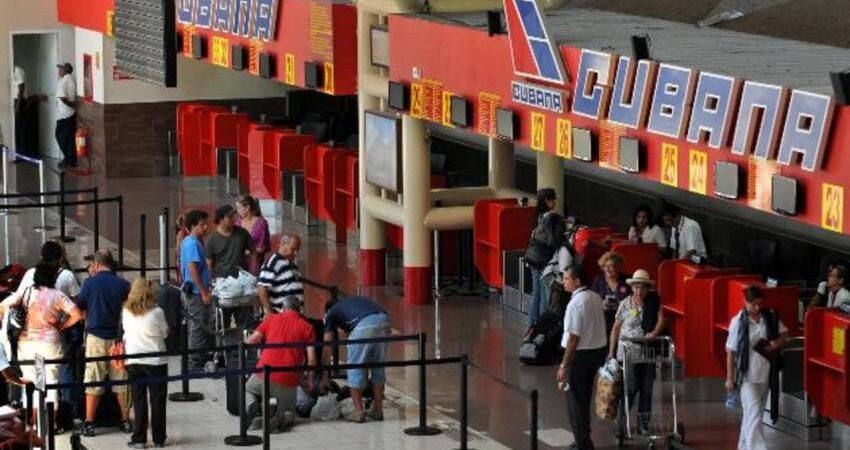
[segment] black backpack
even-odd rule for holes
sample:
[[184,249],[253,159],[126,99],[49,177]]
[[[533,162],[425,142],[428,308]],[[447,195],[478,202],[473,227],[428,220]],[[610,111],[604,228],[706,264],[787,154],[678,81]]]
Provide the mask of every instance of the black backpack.
[[548,212],[542,216],[533,232],[526,252],[524,258],[525,262],[531,267],[540,270],[547,265],[563,242],[565,231],[565,226],[563,218],[559,214],[552,212]]

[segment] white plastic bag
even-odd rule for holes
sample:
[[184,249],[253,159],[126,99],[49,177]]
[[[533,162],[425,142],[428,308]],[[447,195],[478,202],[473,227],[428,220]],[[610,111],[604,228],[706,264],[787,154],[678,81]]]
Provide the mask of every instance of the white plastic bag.
[[320,397],[311,411],[310,416],[312,420],[325,421],[337,420],[340,416],[340,404],[336,399],[336,394],[329,394]]
[[217,278],[215,281],[212,294],[220,299],[230,299],[235,297],[242,296],[243,288],[239,283],[237,279],[232,277],[228,277],[226,278]]
[[340,413],[341,417],[347,420],[354,413],[356,409],[353,402],[353,399],[349,397],[343,400],[340,404]]
[[257,278],[248,272],[240,269],[237,281],[241,289],[241,295],[247,296],[258,295],[257,282]]

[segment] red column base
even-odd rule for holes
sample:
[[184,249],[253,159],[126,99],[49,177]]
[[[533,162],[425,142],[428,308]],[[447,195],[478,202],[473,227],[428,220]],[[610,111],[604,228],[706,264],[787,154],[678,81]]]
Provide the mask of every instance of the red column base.
[[432,271],[430,267],[404,267],[404,303],[417,305],[428,304],[432,301],[431,286]]
[[386,284],[386,264],[385,249],[360,249],[360,282],[362,286],[377,286]]

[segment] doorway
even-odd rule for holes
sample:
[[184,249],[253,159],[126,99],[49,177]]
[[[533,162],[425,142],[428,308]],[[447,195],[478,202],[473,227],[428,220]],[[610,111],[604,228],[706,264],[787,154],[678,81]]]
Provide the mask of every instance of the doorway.
[[[15,149],[22,153],[45,158],[61,158],[62,155],[54,136],[56,116],[56,100],[55,89],[57,78],[57,66],[59,54],[58,31],[38,31],[36,32],[16,32],[11,34],[12,48],[11,56],[13,67],[20,67],[25,73],[26,110],[16,115],[13,109],[12,114],[16,136],[21,136],[22,144],[30,148]],[[47,101],[38,101],[38,95],[47,94]],[[14,109],[14,97],[9,103]],[[37,126],[31,123],[37,121]]]

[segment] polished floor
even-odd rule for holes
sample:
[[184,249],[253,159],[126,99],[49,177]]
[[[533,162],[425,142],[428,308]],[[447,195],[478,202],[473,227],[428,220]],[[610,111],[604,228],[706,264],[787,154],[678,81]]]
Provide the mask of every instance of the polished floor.
[[[400,270],[391,270],[389,286],[360,289],[357,284],[358,256],[356,244],[338,245],[314,234],[306,237],[300,259],[305,277],[339,287],[345,293],[361,292],[374,298],[389,311],[394,329],[401,333],[427,332],[429,356],[442,357],[469,355],[474,366],[469,371],[469,425],[475,432],[470,447],[529,449],[529,391],[536,388],[540,393],[540,449],[565,449],[573,440],[568,430],[565,400],[554,384],[554,367],[532,367],[521,365],[516,357],[524,328],[522,317],[500,306],[498,294],[468,297],[448,296],[426,306],[403,305]],[[139,214],[147,214],[146,257],[150,266],[159,265],[157,217],[166,206],[172,213],[190,208],[210,210],[235,198],[224,193],[223,183],[197,179],[185,181],[177,177],[133,179],[109,179],[67,176],[66,185],[80,189],[97,185],[100,198],[124,195],[124,222],[125,264],[137,265],[140,246]],[[355,428],[343,423],[302,424],[295,430],[314,447],[296,448],[448,448],[458,443],[445,441],[456,436],[459,402],[459,369],[453,366],[440,366],[427,369],[429,407],[434,421],[442,421],[448,430],[442,438],[407,438],[399,431],[416,416],[406,412],[382,424]],[[727,411],[722,402],[684,402],[679,405],[680,420],[686,425],[687,445],[701,449],[733,449],[737,447],[737,428],[740,421],[740,410]],[[211,443],[236,430],[236,420],[228,421],[222,405],[203,410],[174,404],[169,411],[169,435],[176,438],[175,448],[217,448]],[[38,210],[31,210],[0,218],[4,242],[0,247],[0,262],[6,258],[32,264],[43,236],[31,228],[41,223]],[[90,206],[68,207],[68,233],[77,239],[68,246],[73,266],[82,267],[82,255],[92,253],[94,209]],[[770,428],[766,432],[770,449],[844,449],[840,441],[807,443]],[[418,398],[418,372],[412,368],[389,370],[389,383],[398,398]],[[118,237],[115,205],[100,206],[101,246],[115,248]],[[21,193],[37,190],[38,180],[34,168],[20,164],[11,166],[10,186]],[[616,448],[610,423],[594,418],[593,437],[598,449]],[[308,289],[307,315],[319,316],[325,294],[315,289]],[[392,344],[389,351],[393,359],[415,359],[416,345]],[[284,230],[307,234],[303,226],[276,217],[271,222],[275,235]],[[223,381],[198,383],[212,396],[224,397]],[[91,448],[114,448],[119,441],[106,435],[93,438]],[[288,439],[274,438],[272,448],[295,448]],[[56,207],[47,212],[48,226],[59,223]],[[48,172],[47,189],[59,187],[56,173]],[[341,443],[341,436],[356,434],[358,439]],[[845,434],[844,428],[835,427],[835,436]],[[52,237],[58,230],[50,230],[44,234]],[[637,442],[630,448],[641,448],[643,443]],[[73,199],[89,198],[81,193]]]

